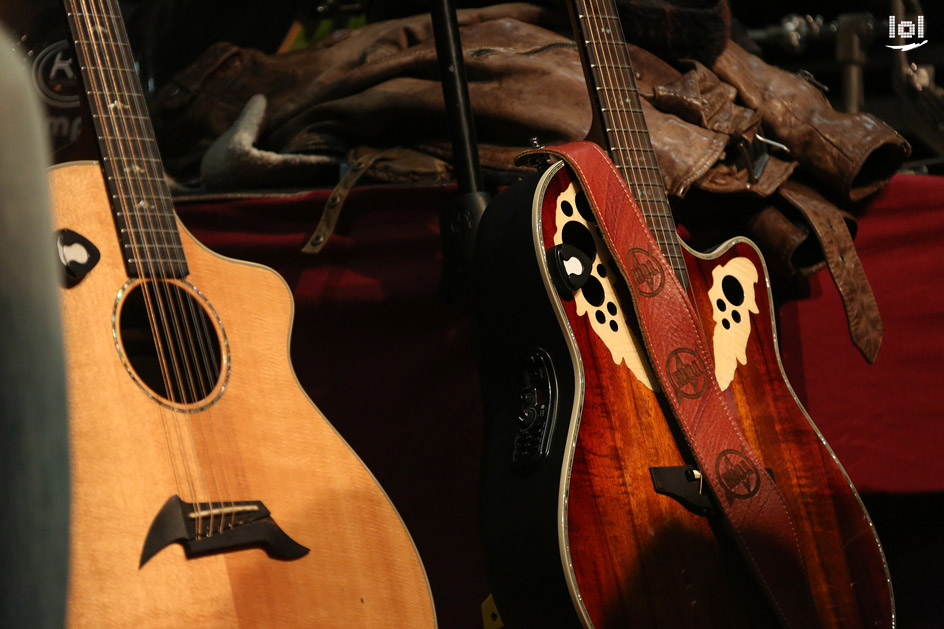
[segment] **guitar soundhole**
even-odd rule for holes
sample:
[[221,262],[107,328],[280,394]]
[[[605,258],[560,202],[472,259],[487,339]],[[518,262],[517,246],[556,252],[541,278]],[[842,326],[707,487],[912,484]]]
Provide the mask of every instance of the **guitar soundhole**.
[[223,375],[224,360],[215,318],[209,314],[203,300],[178,284],[165,281],[135,283],[127,292],[121,302],[117,330],[126,363],[132,373],[148,391],[171,405],[192,405],[208,398],[217,387]]

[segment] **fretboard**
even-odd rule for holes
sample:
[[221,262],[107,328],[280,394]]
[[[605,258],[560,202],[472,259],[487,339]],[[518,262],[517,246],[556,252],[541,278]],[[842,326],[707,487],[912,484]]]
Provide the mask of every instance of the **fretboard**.
[[91,115],[102,155],[102,164],[118,234],[123,249],[126,269],[130,277],[184,277],[189,273],[175,219],[172,202],[125,29],[116,0],[64,0],[81,73],[88,99]]
[[632,67],[614,0],[574,0],[573,7],[577,42],[584,52],[585,72],[590,90],[605,137],[606,147],[612,160],[629,186],[659,246],[684,286],[688,286],[688,278],[670,206],[665,191],[664,184],[647,129]]

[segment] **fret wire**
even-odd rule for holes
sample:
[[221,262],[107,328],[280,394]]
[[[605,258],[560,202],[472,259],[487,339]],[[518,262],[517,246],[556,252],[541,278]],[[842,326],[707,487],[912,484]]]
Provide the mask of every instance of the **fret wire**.
[[[121,220],[126,220],[129,216],[135,219],[145,216],[155,219],[165,220],[174,224],[175,215],[172,210],[165,208],[160,210],[157,206],[153,206],[142,212],[140,208],[130,212],[119,210],[115,212],[115,217]],[[120,207],[124,208],[128,206],[123,205]]]
[[162,247],[172,249],[178,249],[182,250],[183,248],[182,244],[154,243],[127,243],[123,245],[123,248],[128,249],[141,248]]
[[132,264],[145,263],[149,264],[158,263],[184,264],[185,260],[174,258],[155,258],[149,257],[144,259],[140,258],[126,258],[126,262]]
[[134,136],[112,135],[101,135],[97,137],[100,140],[115,140],[119,141],[124,140],[130,140],[146,142],[154,142],[149,138],[144,138],[136,135]]
[[[97,40],[85,39],[78,38],[80,39],[74,39],[73,42],[75,44],[96,45],[106,43]],[[126,48],[130,50],[130,45],[122,42],[110,41],[108,45],[122,48]]]
[[[662,253],[667,259],[674,260],[684,260],[684,257],[678,252],[676,248],[668,246],[663,249]],[[663,245],[668,245],[668,242],[662,242]]]
[[116,219],[122,222],[130,229],[135,230],[138,226],[128,223],[139,222],[145,219],[149,219],[150,227],[171,228],[176,225],[175,215],[168,211],[151,211],[144,213],[137,211],[133,213],[119,211],[115,213]]
[[578,14],[578,17],[582,19],[585,18],[601,19],[603,20],[619,22],[620,21],[618,17],[605,15],[593,14]]
[[648,170],[654,170],[658,171],[660,169],[656,166],[646,166],[626,165],[616,164],[617,169],[625,169],[638,168]]
[[110,121],[116,121],[120,118],[121,119],[136,120],[144,122],[149,122],[149,117],[141,115],[125,114],[114,115],[110,114],[100,114],[96,113],[92,114],[92,118]]
[[134,156],[129,157],[121,156],[107,156],[102,158],[105,160],[116,161],[131,161],[129,160],[139,161],[162,164],[162,160],[157,158],[153,158]]
[[586,44],[616,46],[625,46],[626,42],[616,38],[609,40],[600,40],[588,39],[584,40],[585,45]]
[[635,76],[620,28],[618,35],[608,39],[599,35],[611,32],[608,26],[618,20],[615,3],[603,1],[598,8],[609,15],[598,15],[598,11],[588,11],[588,2],[578,2],[576,12],[579,29],[577,39],[584,41],[589,77],[593,91],[597,94],[611,155],[617,168],[631,189],[658,244],[682,283],[687,286],[689,282],[663,180],[648,133],[643,113],[641,100],[635,82]]
[[111,72],[112,71],[119,72],[132,73],[136,75],[136,71],[132,69],[118,67],[116,66],[100,66],[88,65],[86,66],[80,66],[80,71],[87,71],[92,70],[99,71],[103,70]]
[[[168,229],[146,228],[140,228],[136,231],[144,232],[165,233],[178,233],[178,229]],[[122,233],[128,232],[128,230],[122,227],[119,231]]]
[[120,173],[116,173],[116,178],[124,179],[133,178],[137,178],[154,181],[164,181],[163,174],[158,168],[158,172],[151,173],[148,169],[148,163],[143,167],[139,166],[136,164],[131,164],[131,166],[123,167]]
[[[152,200],[162,201],[166,201],[172,207],[173,202],[173,198],[169,195],[165,194],[155,194],[155,195],[148,197]],[[132,199],[132,197],[126,194],[113,194],[112,197],[113,200],[119,200],[119,198],[130,200],[135,200],[137,203],[143,199]]]
[[596,69],[600,68],[609,69],[620,69],[633,70],[632,66],[628,64],[605,64],[599,63],[595,64],[590,62],[590,67]]
[[107,92],[100,90],[86,90],[88,94],[102,95],[107,96],[129,96],[135,98],[141,98],[140,95],[133,92],[125,92],[115,91]]
[[[668,233],[675,233],[675,228],[674,221],[670,221],[670,215],[660,211],[647,213],[647,220],[654,223],[658,220],[658,223],[664,226],[664,231]],[[641,202],[639,205],[643,205]]]
[[613,149],[613,155],[611,156],[614,162],[625,162],[629,164],[644,164],[654,166],[658,166],[654,151],[648,150],[642,147],[637,149]]
[[[126,214],[124,218],[118,216],[115,220],[119,223],[118,228],[127,230],[127,233],[137,234],[139,231],[143,232],[151,230],[155,233],[168,233],[172,232],[177,233],[176,227],[176,221],[170,221],[172,217],[165,215],[158,215],[152,216],[152,220],[148,221],[149,225],[146,228],[139,225],[128,224],[141,221],[137,220],[128,220]],[[175,243],[181,242],[177,239],[171,241]],[[135,214],[135,219],[140,218]]]
[[660,203],[664,201],[664,198],[657,194],[650,190],[648,192],[643,189],[634,189],[638,186],[633,186],[634,190],[632,192],[634,198],[639,206],[648,203]]
[[103,164],[106,175],[106,181],[115,181],[119,182],[123,181],[136,180],[153,182],[158,192],[164,193],[166,191],[164,187],[167,183],[164,177],[163,170],[157,165],[152,163],[144,162],[140,165],[135,162],[126,162],[116,163],[112,160],[107,164]]
[[675,233],[675,228],[674,221],[669,221],[670,215],[662,211],[658,211],[656,212],[651,212],[647,214],[647,218],[651,219],[654,222],[658,221],[663,226],[665,231]]
[[650,226],[653,231],[663,235],[675,235],[677,232],[664,226],[654,225]]
[[[612,155],[614,163],[624,163],[628,166],[627,170],[636,167],[650,169],[657,169],[659,165],[657,160],[654,154],[645,152],[628,153],[624,151],[616,152]],[[653,183],[664,183],[660,176],[659,181],[649,180]]]
[[109,181],[118,181],[116,182],[127,181],[131,179],[135,181],[153,181],[157,182],[166,183],[165,179],[161,177],[150,177],[142,176],[135,174],[137,175],[125,176],[117,176],[119,177],[108,176],[107,179]]
[[[149,176],[148,171],[142,168],[137,169],[141,172],[114,172],[114,168],[108,167],[106,171],[106,181],[127,186],[133,186],[138,183],[147,182],[148,191],[135,193],[134,188],[129,189],[125,188],[114,191],[119,195],[126,198],[136,194],[147,200],[151,199],[172,200],[167,186],[167,182],[163,175],[163,171],[152,174],[161,176]],[[124,171],[131,170],[125,167]]]
[[643,111],[640,107],[639,109],[629,108],[618,108],[614,107],[612,108],[601,108],[600,111],[605,113],[608,112],[616,111],[634,113],[642,113]]
[[104,13],[89,13],[77,11],[67,13],[68,16],[91,17],[105,17],[113,19],[117,19],[120,17],[118,15],[102,12]]

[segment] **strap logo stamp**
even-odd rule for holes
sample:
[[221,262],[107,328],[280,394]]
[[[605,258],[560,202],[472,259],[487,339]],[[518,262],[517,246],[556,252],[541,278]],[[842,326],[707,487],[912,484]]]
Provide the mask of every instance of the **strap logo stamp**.
[[675,349],[669,356],[666,365],[666,371],[673,386],[678,396],[690,399],[700,398],[705,392],[707,388],[707,371],[701,359],[693,350],[685,348]]
[[724,491],[729,504],[738,499],[746,499],[755,495],[759,491],[761,477],[754,463],[738,450],[726,449],[718,455],[715,466],[717,477]]
[[627,268],[631,282],[640,296],[647,297],[654,297],[662,291],[665,281],[664,269],[648,251],[638,248],[631,248],[626,255]]

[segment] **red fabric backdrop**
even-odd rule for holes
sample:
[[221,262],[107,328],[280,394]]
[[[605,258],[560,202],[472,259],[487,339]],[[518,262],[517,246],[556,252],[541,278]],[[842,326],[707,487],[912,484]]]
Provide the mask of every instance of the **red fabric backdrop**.
[[944,312],[944,285],[940,267],[944,251],[944,177],[897,176],[862,217],[856,245],[877,300],[886,332],[876,363],[868,366],[848,340],[840,298],[825,271],[811,277],[809,298],[787,302],[780,307],[782,357],[791,382],[861,492],[944,491]]

